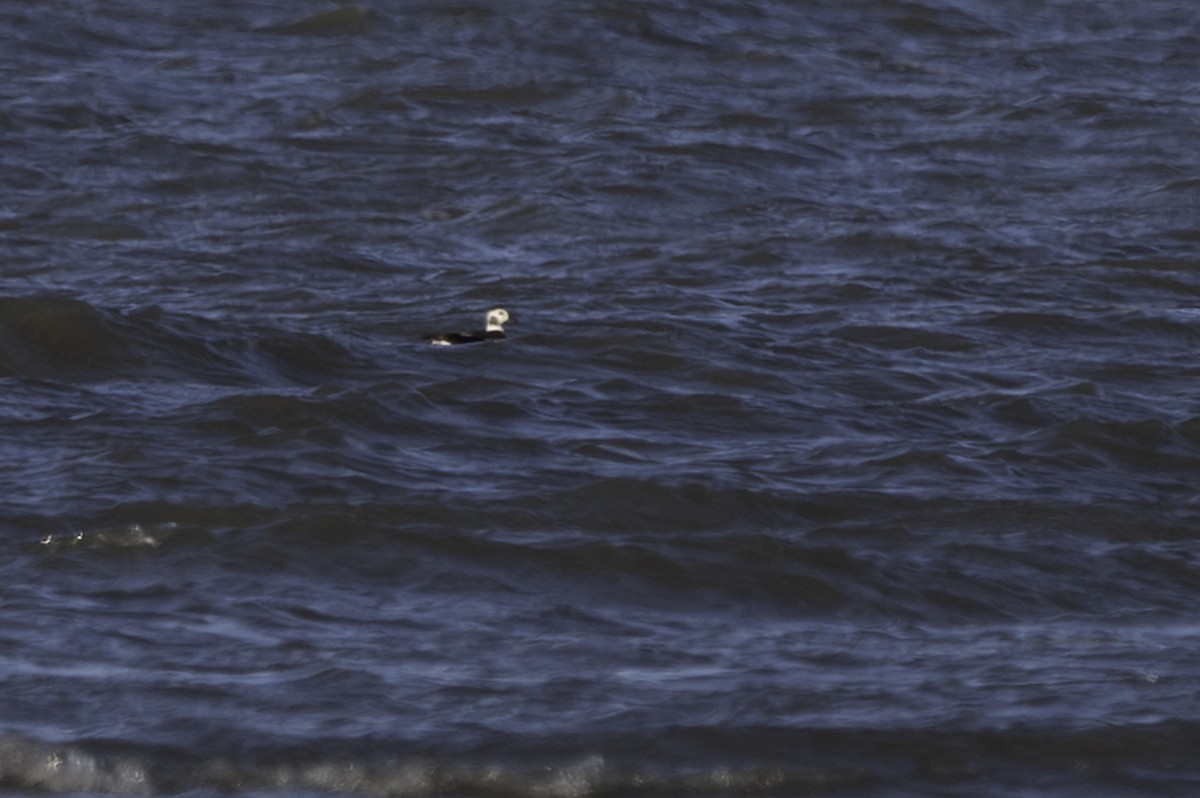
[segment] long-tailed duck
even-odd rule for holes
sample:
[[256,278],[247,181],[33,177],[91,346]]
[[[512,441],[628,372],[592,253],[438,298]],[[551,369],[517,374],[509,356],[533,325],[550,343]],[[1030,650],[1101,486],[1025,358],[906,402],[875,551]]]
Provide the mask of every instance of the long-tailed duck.
[[507,337],[502,326],[511,320],[508,312],[501,308],[494,308],[487,312],[485,329],[471,332],[450,332],[427,335],[424,339],[431,344],[444,346],[502,340]]

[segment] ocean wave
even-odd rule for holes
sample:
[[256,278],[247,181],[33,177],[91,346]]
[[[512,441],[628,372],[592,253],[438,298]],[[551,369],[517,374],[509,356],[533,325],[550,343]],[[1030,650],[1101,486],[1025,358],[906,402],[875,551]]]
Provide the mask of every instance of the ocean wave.
[[[1161,775],[1164,771],[1187,772],[1198,731],[1188,723],[1164,722],[1092,728],[1021,728],[955,734],[919,729],[893,731],[749,728],[720,730],[685,728],[665,729],[653,743],[636,733],[631,741],[599,743],[615,749],[614,755],[562,750],[536,767],[523,767],[478,755],[457,757],[403,753],[402,742],[328,740],[289,751],[272,750],[195,756],[166,747],[146,748],[104,741],[49,743],[12,733],[0,737],[0,785],[11,790],[34,790],[49,795],[87,793],[122,795],[158,795],[213,791],[225,794],[284,794],[429,796],[450,794],[471,796],[532,795],[548,798],[581,798],[617,794],[653,797],[684,794],[701,796],[827,794],[852,790],[868,794],[917,795],[985,777],[994,786],[1046,790],[1072,785],[1104,790],[1116,783],[1132,783],[1145,790],[1169,789],[1192,780]],[[640,766],[630,760],[634,743],[744,752],[757,748],[777,761],[758,765],[719,764],[704,768],[674,765]]]
[[[780,2],[412,3],[288,11],[264,1],[146,8],[57,0],[0,7],[4,149],[0,310],[0,604],[5,607],[0,787],[16,792],[461,794],[1024,793],[1188,792],[1195,735],[1189,705],[1200,424],[1195,398],[1196,6],[1168,0],[1126,9],[1115,3]],[[473,321],[500,304],[520,319],[502,344],[433,349],[421,334]]]
[[[194,557],[249,576],[260,566],[317,575],[330,568],[364,584],[385,588],[401,575],[419,592],[455,574],[470,575],[497,590],[594,600],[600,606],[758,607],[764,612],[913,621],[1077,616],[1139,611],[1154,605],[1167,617],[1187,610],[1197,565],[1181,545],[1187,526],[1162,521],[1150,531],[1141,512],[1101,506],[1014,502],[924,501],[900,494],[827,494],[789,502],[787,521],[740,513],[736,522],[711,503],[712,496],[684,486],[677,496],[696,508],[656,505],[663,517],[638,516],[603,504],[585,518],[559,515],[548,525],[546,511],[522,501],[497,506],[486,501],[445,503],[440,496],[403,503],[349,506],[319,501],[285,508],[132,506],[116,509],[105,521],[45,532],[26,541],[26,551],[85,564],[89,557],[154,558],[171,568]],[[618,487],[613,502],[627,501],[628,485],[608,484],[599,495]],[[751,494],[736,493],[722,500],[753,503]]]

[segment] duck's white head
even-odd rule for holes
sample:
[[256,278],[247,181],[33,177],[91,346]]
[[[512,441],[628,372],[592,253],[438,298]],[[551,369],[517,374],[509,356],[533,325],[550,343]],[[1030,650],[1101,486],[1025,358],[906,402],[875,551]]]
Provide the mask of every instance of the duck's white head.
[[509,313],[505,309],[499,308],[495,308],[487,312],[486,323],[486,331],[503,331],[503,325],[509,321],[510,317]]

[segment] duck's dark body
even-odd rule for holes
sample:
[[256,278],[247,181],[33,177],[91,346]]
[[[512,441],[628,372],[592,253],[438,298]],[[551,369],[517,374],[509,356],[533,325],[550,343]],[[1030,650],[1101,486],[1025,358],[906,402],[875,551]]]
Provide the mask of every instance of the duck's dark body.
[[453,332],[442,333],[424,336],[426,341],[435,345],[454,345],[506,339],[505,331],[493,331]]
[[505,309],[495,308],[487,312],[486,321],[486,329],[470,332],[450,332],[427,335],[424,339],[429,343],[435,345],[456,345],[503,340],[507,337],[502,326],[510,320],[510,315]]

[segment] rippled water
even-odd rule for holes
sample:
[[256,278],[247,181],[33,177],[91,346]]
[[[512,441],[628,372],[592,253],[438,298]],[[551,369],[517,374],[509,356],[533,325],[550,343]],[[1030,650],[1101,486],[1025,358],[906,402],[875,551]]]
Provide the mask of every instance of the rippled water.
[[[1188,795],[1199,786],[1195,608],[1200,576],[1200,369],[1194,363],[1200,313],[1200,8],[1185,2],[644,2],[307,4],[53,2],[0,6],[0,618],[0,788],[8,793],[466,795]],[[477,326],[495,305],[517,317],[504,343],[435,349],[423,333]]]

